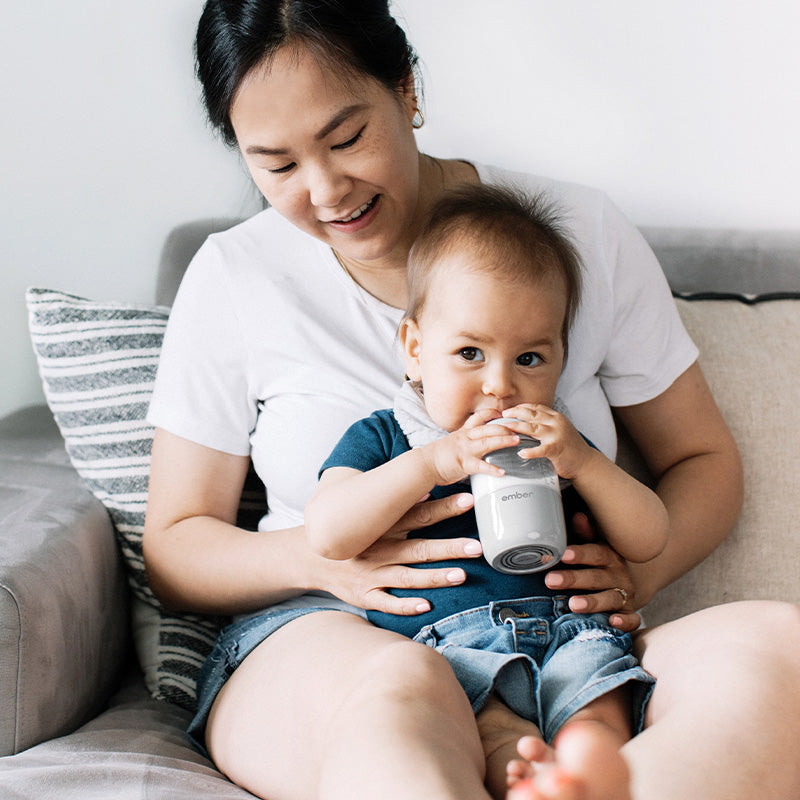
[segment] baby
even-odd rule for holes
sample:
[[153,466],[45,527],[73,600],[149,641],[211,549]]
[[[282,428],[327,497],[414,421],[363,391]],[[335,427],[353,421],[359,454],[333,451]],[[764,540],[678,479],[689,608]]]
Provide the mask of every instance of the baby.
[[[575,247],[562,231],[556,211],[542,198],[526,198],[509,189],[477,185],[448,195],[438,203],[411,252],[408,269],[409,304],[399,329],[408,377],[393,406],[352,425],[321,469],[320,483],[306,509],[305,528],[313,548],[330,559],[349,559],[373,544],[420,499],[464,491],[463,481],[473,474],[503,475],[503,471],[483,459],[489,452],[519,444],[521,436],[533,437],[540,444],[520,450],[520,458],[550,458],[559,476],[570,482],[613,548],[629,561],[642,562],[657,556],[665,546],[669,522],[665,508],[656,494],[620,469],[576,430],[555,394],[567,356],[568,334],[581,299],[581,265]],[[423,592],[414,616],[368,612],[369,620],[436,648],[448,659],[477,713],[493,696],[536,724],[546,744],[569,723],[590,720],[607,727],[621,745],[641,728],[644,708],[654,682],[630,654],[630,637],[610,626],[607,614],[571,614],[566,597],[546,588],[542,574],[509,575],[493,570],[483,558],[452,563],[467,574],[463,584]],[[478,536],[473,512],[426,529],[423,536]],[[510,777],[523,777],[519,761],[508,768]]]

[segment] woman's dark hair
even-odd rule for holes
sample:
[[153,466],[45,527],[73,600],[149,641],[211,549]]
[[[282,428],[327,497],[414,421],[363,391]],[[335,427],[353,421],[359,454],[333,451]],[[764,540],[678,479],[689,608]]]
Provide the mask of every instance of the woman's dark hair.
[[566,297],[565,315],[562,326],[562,338],[566,353],[568,334],[580,304],[583,267],[580,255],[564,223],[562,211],[544,194],[529,195],[512,187],[478,184],[447,191],[435,204],[426,223],[411,249],[408,264],[409,303],[404,318],[418,321],[422,313],[432,276],[437,264],[443,257],[467,248],[479,256],[481,268],[499,279],[522,284],[535,284],[546,276],[559,276],[563,281]]
[[392,91],[397,91],[413,73],[418,58],[389,11],[388,0],[207,0],[198,25],[195,44],[196,72],[202,86],[204,104],[211,124],[231,147],[237,143],[230,119],[230,110],[237,91],[244,77],[254,68],[269,61],[280,48],[287,46],[307,49],[323,64],[331,67],[334,75],[350,74],[365,75],[375,79]]

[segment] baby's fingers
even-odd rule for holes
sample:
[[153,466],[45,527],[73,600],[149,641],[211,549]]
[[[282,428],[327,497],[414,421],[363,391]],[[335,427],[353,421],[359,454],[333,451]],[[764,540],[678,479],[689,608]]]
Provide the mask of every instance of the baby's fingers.
[[492,420],[498,418],[499,414],[495,409],[485,408],[474,412],[463,425],[464,428],[475,428],[486,424]]

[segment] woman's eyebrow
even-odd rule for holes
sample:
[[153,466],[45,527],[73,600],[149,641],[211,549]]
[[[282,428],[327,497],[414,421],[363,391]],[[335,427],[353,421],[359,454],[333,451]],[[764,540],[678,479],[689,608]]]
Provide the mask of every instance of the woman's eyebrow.
[[343,123],[354,114],[359,112],[367,108],[367,104],[353,104],[343,108],[324,126],[317,133],[314,138],[319,141],[324,138]]
[[[326,137],[354,114],[359,112],[367,108],[367,104],[353,104],[343,108],[337,113],[314,135],[314,139],[318,141]],[[247,147],[245,152],[250,155],[286,155],[289,151],[284,148],[271,148],[260,145],[251,145]]]

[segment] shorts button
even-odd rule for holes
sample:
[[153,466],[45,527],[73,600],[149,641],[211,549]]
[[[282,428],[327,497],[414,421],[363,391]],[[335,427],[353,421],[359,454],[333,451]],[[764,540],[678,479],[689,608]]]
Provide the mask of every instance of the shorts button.
[[509,619],[516,618],[517,616],[516,612],[512,609],[508,607],[504,607],[498,612],[498,617],[501,623],[505,623]]

